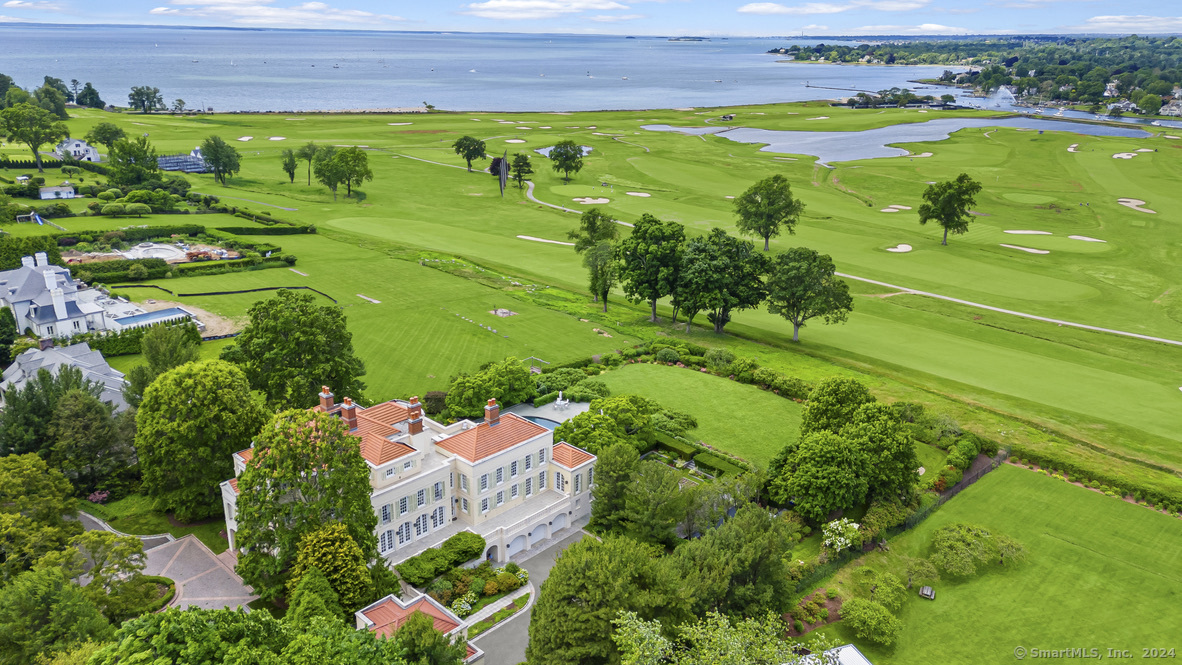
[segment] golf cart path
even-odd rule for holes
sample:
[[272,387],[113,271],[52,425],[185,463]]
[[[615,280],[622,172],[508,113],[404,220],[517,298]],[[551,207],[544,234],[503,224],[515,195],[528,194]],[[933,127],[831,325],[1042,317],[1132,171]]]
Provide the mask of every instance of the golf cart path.
[[1095,326],[1040,316],[977,303],[965,300],[909,288],[867,278],[836,272],[838,276],[863,282],[894,289],[910,294],[929,297],[981,309],[1029,319],[1098,332],[1112,334],[1150,341],[1178,346],[1182,346],[1182,341],[1174,340]]

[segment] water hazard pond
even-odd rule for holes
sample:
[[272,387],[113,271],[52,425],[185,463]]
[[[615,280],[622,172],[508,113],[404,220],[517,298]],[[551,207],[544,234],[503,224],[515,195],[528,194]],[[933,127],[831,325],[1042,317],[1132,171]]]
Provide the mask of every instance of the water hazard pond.
[[823,164],[864,159],[904,156],[910,153],[906,150],[889,146],[895,144],[947,140],[953,132],[968,128],[998,127],[1067,132],[1096,136],[1113,136],[1131,138],[1147,138],[1153,135],[1142,130],[1074,122],[1028,118],[979,119],[963,118],[948,118],[860,131],[835,132],[771,130],[741,127],[676,127],[668,125],[646,125],[641,128],[651,131],[675,132],[693,135],[715,134],[740,143],[767,144],[760,150],[766,152],[813,155]]

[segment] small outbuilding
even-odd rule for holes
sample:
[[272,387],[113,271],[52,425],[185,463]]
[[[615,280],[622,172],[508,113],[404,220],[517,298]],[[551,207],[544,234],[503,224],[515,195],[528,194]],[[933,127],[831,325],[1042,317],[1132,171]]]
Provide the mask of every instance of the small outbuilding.
[[934,589],[930,586],[922,586],[919,592],[920,597],[931,600],[935,600],[935,593]]
[[75,190],[73,186],[68,184],[64,184],[59,186],[51,186],[39,188],[39,196],[41,200],[62,199],[71,199],[75,198]]

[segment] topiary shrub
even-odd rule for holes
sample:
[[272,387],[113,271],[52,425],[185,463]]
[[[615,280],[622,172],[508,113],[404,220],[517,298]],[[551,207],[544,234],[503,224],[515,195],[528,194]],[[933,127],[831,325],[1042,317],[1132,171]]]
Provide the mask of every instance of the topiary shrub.
[[674,348],[666,348],[659,351],[655,354],[655,358],[658,362],[665,363],[676,363],[680,361],[680,354]]
[[727,349],[721,348],[708,350],[704,355],[707,367],[713,372],[721,374],[730,374],[730,364],[735,361],[735,354]]

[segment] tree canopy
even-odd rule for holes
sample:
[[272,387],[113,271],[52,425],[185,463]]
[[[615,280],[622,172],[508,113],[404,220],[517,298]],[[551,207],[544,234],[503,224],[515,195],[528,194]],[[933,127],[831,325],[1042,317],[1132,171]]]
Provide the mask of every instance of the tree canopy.
[[794,227],[805,207],[803,202],[793,197],[789,183],[783,175],[776,174],[757,182],[734,200],[734,206],[738,219],[735,225],[741,234],[758,236],[764,239],[765,243],[764,251],[768,251],[770,238],[778,236],[782,229],[786,229],[790,235],[794,234]]
[[128,384],[123,391],[125,400],[133,406],[137,406],[142,402],[144,391],[159,375],[173,368],[199,359],[200,334],[195,325],[190,323],[182,325],[154,325],[141,337],[141,352],[145,363],[134,367],[127,375]]
[[237,367],[220,360],[189,363],[165,372],[148,387],[136,416],[136,446],[143,474],[143,489],[162,509],[174,511],[180,521],[189,521],[219,513],[221,506],[220,483],[233,476],[232,454],[248,447],[266,420],[263,408],[252,396],[245,376]]
[[128,101],[131,108],[140,110],[140,112],[145,114],[155,110],[167,108],[159,89],[151,86],[133,86],[128,96]]
[[564,180],[569,182],[571,173],[577,173],[583,168],[583,148],[574,141],[569,139],[558,142],[551,150],[548,156],[552,163],[553,171],[564,173]]
[[236,149],[218,136],[209,136],[201,144],[201,153],[205,163],[211,170],[215,180],[225,186],[228,177],[238,173],[240,169],[240,155]]
[[335,593],[341,605],[350,612],[360,609],[372,597],[372,582],[363,552],[350,535],[348,527],[340,522],[329,522],[317,529],[308,532],[300,539],[297,557],[286,586],[290,595],[297,589],[305,574],[312,568],[320,571]]
[[281,163],[283,171],[288,175],[290,184],[294,184],[294,179],[298,166],[298,160],[295,151],[290,148],[286,148],[281,153]]
[[117,423],[110,404],[81,389],[73,389],[63,395],[56,406],[49,424],[48,434],[53,446],[50,456],[51,464],[69,478],[77,493],[84,496],[107,486],[109,480],[125,473],[135,457],[127,432]]
[[528,176],[534,173],[529,156],[523,153],[516,153],[513,158],[511,168],[512,177],[517,183],[520,190],[523,186]]
[[917,473],[920,464],[915,451],[915,445],[905,429],[897,410],[885,404],[873,402],[862,405],[855,413],[851,421],[842,429],[841,434],[866,454],[873,463],[868,468],[868,492],[872,499],[892,501],[908,496],[919,480]]
[[39,172],[43,172],[40,150],[43,146],[56,144],[69,136],[69,128],[52,113],[32,104],[25,102],[0,110],[0,131],[8,142],[25,144],[32,152]]
[[452,146],[455,153],[460,156],[466,161],[468,171],[471,172],[473,160],[480,159],[486,159],[486,147],[485,142],[474,137],[465,135],[456,140]]
[[793,342],[799,341],[799,331],[809,319],[819,318],[829,324],[844,322],[854,305],[847,284],[835,275],[835,267],[830,256],[821,254],[808,248],[792,248],[777,256],[772,262],[766,284],[768,311],[781,316],[793,324]]
[[101,98],[97,89],[93,86],[91,82],[86,82],[82,90],[77,94],[76,101],[79,105],[85,106],[90,108],[101,109],[105,108],[106,104]]
[[126,132],[121,128],[113,123],[104,121],[95,124],[85,136],[85,140],[89,143],[93,144],[106,146],[110,152],[116,142],[122,139],[126,138]]
[[802,412],[801,429],[802,435],[820,431],[838,432],[852,419],[854,414],[861,406],[876,401],[866,386],[855,379],[837,376],[825,378],[816,384],[810,394]]
[[4,392],[4,409],[0,411],[0,456],[34,452],[47,459],[51,456],[54,440],[48,432],[61,397],[74,390],[80,390],[96,398],[102,396],[102,386],[83,377],[80,369],[63,365],[55,374],[44,368],[38,369],[36,375],[21,388],[11,384]]
[[340,182],[346,185],[347,197],[351,197],[352,189],[361,185],[365,181],[372,181],[374,177],[373,173],[368,164],[368,156],[365,151],[357,147],[349,147],[336,152],[332,159],[336,162],[340,177]]
[[936,221],[943,229],[942,245],[947,245],[948,234],[964,234],[973,218],[968,210],[975,205],[975,195],[981,191],[982,187],[980,183],[974,180],[967,173],[962,173],[954,181],[944,181],[928,186],[923,193],[924,202],[918,210],[920,224],[924,225],[929,221]]
[[87,594],[69,579],[61,568],[48,567],[23,573],[6,586],[0,588],[0,665],[26,665],[36,662],[39,656],[51,657],[57,653],[71,650],[91,639],[102,641],[110,638],[113,631],[108,621]]
[[673,294],[677,286],[685,237],[684,226],[675,222],[664,222],[645,212],[636,223],[630,235],[618,243],[617,252],[620,262],[620,276],[625,294],[631,302],[649,301],[650,309],[650,321],[657,322],[656,304],[659,299]]
[[763,275],[766,269],[766,258],[754,250],[752,243],[731,236],[721,229],[713,228],[708,235],[692,239],[685,245],[675,298],[679,306],[687,315],[687,332],[695,315],[701,311],[706,310],[716,333],[721,333],[731,317],[733,311],[756,307],[763,301],[765,293]]
[[221,357],[238,365],[246,375],[252,389],[261,391],[270,407],[314,407],[322,385],[329,385],[338,395],[361,397],[366,386],[361,379],[365,372],[364,363],[355,355],[345,315],[339,307],[329,304],[318,306],[312,293],[281,289],[274,298],[257,302],[248,309],[249,322],[234,345],[223,350]]
[[591,524],[604,532],[615,533],[623,533],[625,521],[624,513],[627,495],[639,470],[640,458],[636,447],[620,442],[616,442],[609,445],[599,445],[598,462],[595,466],[595,483],[592,488]]
[[161,177],[156,150],[145,136],[119,139],[112,146],[108,156],[109,170],[108,178],[112,184],[122,186],[132,186],[141,184]]
[[[361,551],[364,562],[377,558],[376,515],[370,502],[369,467],[360,452],[360,439],[349,434],[345,422],[328,414],[298,409],[278,413],[255,439],[253,455],[238,481],[237,518],[239,529],[236,539],[241,550],[237,571],[263,598],[274,598],[283,591],[283,575],[296,565],[301,542],[305,535],[331,522],[340,522]],[[325,562],[313,556],[304,566],[315,565],[323,570]],[[348,591],[342,601],[347,604],[352,599]],[[331,473],[321,474],[320,469],[332,469]]]
[[525,366],[516,357],[508,357],[501,361],[489,363],[473,374],[462,373],[453,378],[445,400],[446,409],[453,418],[480,418],[484,416],[484,409],[489,399],[495,399],[503,406],[508,406],[532,399],[536,394],[536,381]]
[[407,661],[415,665],[461,665],[467,656],[467,647],[465,641],[448,638],[434,627],[434,619],[423,612],[414,612],[394,635],[394,642],[401,649]]
[[310,187],[312,174],[312,167],[320,148],[313,142],[308,143],[296,149],[294,154],[297,159],[307,161],[307,183]]
[[45,461],[34,454],[0,456],[0,587],[9,582],[17,575],[31,567],[35,561],[45,554],[63,548],[71,537],[81,531],[81,524],[74,518],[78,514],[70,484],[61,473],[48,467]]
[[871,461],[867,455],[854,444],[837,434],[826,430],[804,435],[786,467],[789,475],[771,479],[769,490],[773,498],[782,505],[794,500],[796,513],[816,522],[824,521],[832,511],[851,509],[864,500],[868,487],[868,469]]

